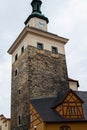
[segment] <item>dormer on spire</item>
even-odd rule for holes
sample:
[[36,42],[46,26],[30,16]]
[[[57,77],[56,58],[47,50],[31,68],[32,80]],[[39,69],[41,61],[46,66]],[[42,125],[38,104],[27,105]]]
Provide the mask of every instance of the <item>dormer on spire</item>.
[[43,15],[41,11],[41,7],[42,1],[40,0],[32,0],[31,4],[32,8],[32,12],[30,16],[29,14],[29,16],[25,22],[25,25],[28,26],[37,28],[47,31],[47,23],[49,22],[48,18]]

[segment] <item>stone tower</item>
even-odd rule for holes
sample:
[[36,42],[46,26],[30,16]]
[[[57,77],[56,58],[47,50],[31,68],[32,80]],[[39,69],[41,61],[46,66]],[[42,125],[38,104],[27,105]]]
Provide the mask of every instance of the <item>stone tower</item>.
[[31,2],[32,8],[32,12],[29,16],[25,22],[25,27],[19,35],[8,51],[8,53],[12,55],[12,77],[11,98],[11,130],[28,130],[29,126],[29,98],[33,97],[34,98],[42,97],[55,96],[60,93],[63,92],[67,91],[67,89],[69,89],[68,83],[68,79],[66,63],[64,45],[67,43],[68,39],[59,36],[48,32],[47,29],[47,25],[49,21],[48,18],[43,15],[41,11],[41,4],[42,4],[41,0],[34,0]]

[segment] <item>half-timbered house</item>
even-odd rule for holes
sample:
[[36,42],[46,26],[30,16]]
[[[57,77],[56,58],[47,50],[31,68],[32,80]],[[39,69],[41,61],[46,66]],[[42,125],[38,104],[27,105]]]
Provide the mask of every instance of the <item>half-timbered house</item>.
[[70,90],[63,95],[61,94],[56,97],[43,98],[39,98],[35,99],[34,98],[29,101],[31,101],[30,106],[30,130],[83,130],[83,127],[86,130],[87,126],[87,92],[78,91],[74,91]]

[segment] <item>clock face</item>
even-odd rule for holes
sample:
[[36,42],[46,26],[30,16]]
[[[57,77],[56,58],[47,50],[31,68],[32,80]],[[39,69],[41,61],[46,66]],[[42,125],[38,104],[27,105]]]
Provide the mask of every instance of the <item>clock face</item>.
[[41,28],[45,27],[44,26],[44,22],[40,21],[38,23],[38,27]]

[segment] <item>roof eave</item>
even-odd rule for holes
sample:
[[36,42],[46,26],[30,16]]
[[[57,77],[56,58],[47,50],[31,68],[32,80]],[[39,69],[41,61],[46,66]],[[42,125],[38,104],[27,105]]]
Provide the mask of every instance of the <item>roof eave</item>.
[[28,32],[42,36],[48,38],[59,41],[64,44],[66,44],[67,43],[69,39],[61,37],[51,33],[38,29],[32,27],[26,26],[25,27],[19,35],[15,41],[12,45],[7,52],[10,54],[12,54],[14,50],[14,48],[15,50],[20,43],[20,41],[24,36],[24,35],[28,34],[26,33]]
[[72,119],[68,120],[67,119],[65,120],[53,121],[43,121],[46,123],[72,123],[83,122],[87,122],[87,120],[83,119],[79,120],[80,119],[76,120]]

